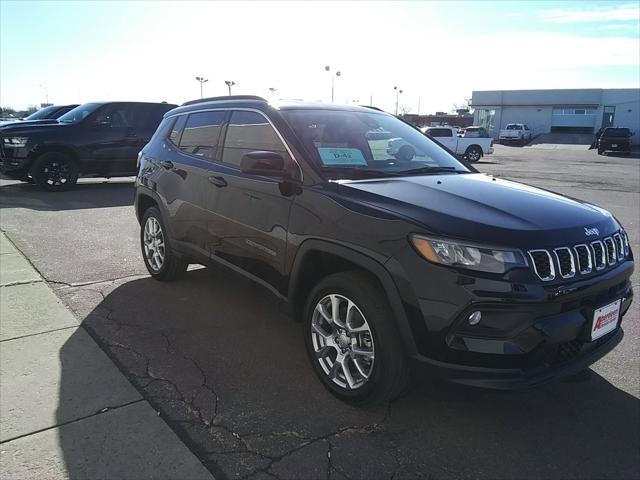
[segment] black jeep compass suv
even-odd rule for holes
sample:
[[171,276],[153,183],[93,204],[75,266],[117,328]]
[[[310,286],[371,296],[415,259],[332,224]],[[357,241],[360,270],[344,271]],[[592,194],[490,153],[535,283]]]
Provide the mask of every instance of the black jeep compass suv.
[[[339,398],[358,404],[395,397],[406,388],[410,371],[429,371],[457,383],[503,389],[526,388],[588,367],[619,343],[624,333],[619,323],[633,301],[630,279],[634,266],[627,235],[613,216],[601,208],[543,190],[481,174],[452,157],[444,148],[394,116],[369,108],[297,103],[272,104],[258,97],[240,96],[194,101],[168,112],[149,144],[141,151],[134,204],[141,227],[140,238],[144,261],[153,278],[169,281],[185,271],[188,263],[221,263],[255,280],[289,303],[294,320],[304,323],[306,347],[316,373],[327,388]],[[388,147],[403,142],[403,153]]]
[[137,155],[154,133],[165,113],[177,106],[163,103],[125,102],[94,102],[80,105],[58,118],[55,123],[13,123],[0,128],[0,171],[11,178],[35,183],[44,189],[54,191],[70,188],[76,183],[79,175],[86,175],[112,177],[135,175]]

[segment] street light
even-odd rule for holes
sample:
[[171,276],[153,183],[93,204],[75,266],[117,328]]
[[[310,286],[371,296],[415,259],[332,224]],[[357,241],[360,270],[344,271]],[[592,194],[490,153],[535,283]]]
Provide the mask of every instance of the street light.
[[[331,101],[333,104],[334,100],[335,82],[335,78],[341,76],[341,71],[337,71],[336,70],[335,75],[331,75],[332,80],[331,95]],[[326,66],[325,67],[325,71],[330,72],[331,70],[330,66],[328,65]]]
[[396,92],[396,96],[395,113],[396,117],[398,114],[398,110],[399,94],[402,94],[403,92],[404,91],[397,86],[395,86],[393,87]]
[[228,81],[229,80],[225,81],[226,86],[227,84],[228,90],[228,95],[231,96],[231,87],[236,84],[235,83],[234,81]]
[[209,81],[206,79],[205,78],[200,76],[196,76],[195,79],[200,83],[200,87],[201,99],[203,98],[203,84]]
[[269,87],[269,90],[274,97],[276,93],[277,92],[277,88],[273,87]]

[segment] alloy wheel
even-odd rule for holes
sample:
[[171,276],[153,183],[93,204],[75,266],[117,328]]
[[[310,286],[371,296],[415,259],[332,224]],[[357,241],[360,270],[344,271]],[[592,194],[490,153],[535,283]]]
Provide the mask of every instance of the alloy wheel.
[[145,256],[150,267],[156,272],[160,271],[164,263],[165,255],[165,243],[161,225],[155,217],[150,216],[145,223],[143,238]]
[[375,354],[373,337],[371,329],[364,315],[354,302],[344,296],[336,294],[330,294],[322,298],[317,304],[313,312],[311,331],[313,349],[317,360],[322,370],[329,379],[338,386],[350,390],[354,390],[363,387],[371,377],[373,371]]
[[53,160],[48,162],[43,166],[42,171],[45,183],[50,186],[63,186],[69,184],[71,177],[71,170],[68,162],[56,160]]

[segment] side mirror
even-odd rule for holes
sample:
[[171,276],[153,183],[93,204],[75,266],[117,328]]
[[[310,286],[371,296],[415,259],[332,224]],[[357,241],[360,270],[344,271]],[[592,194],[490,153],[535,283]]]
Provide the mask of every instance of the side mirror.
[[243,173],[272,177],[281,177],[283,178],[287,176],[284,166],[284,158],[278,153],[270,151],[253,151],[244,155],[241,159],[240,168]]

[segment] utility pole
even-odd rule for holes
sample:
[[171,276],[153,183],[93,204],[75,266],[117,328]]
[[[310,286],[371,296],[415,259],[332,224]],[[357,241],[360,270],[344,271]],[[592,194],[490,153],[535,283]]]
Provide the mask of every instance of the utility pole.
[[[331,101],[333,104],[334,100],[335,82],[335,78],[341,76],[341,71],[337,71],[336,70],[335,75],[331,75],[332,82],[331,89]],[[325,71],[330,72],[331,72],[331,68],[328,64],[326,67],[325,65]]]
[[200,84],[200,88],[201,100],[203,97],[203,84],[207,82],[208,82],[208,80],[201,76],[196,76],[195,78]]
[[231,96],[231,87],[236,84],[235,83],[234,81],[230,81],[229,80],[225,81],[226,86],[227,84],[228,90],[228,95]]
[[393,87],[396,92],[395,114],[396,116],[398,115],[398,111],[399,95],[403,93],[403,90],[398,87],[399,86],[395,86]]
[[419,96],[418,103],[417,115],[420,115],[421,100],[421,96],[420,98]]

